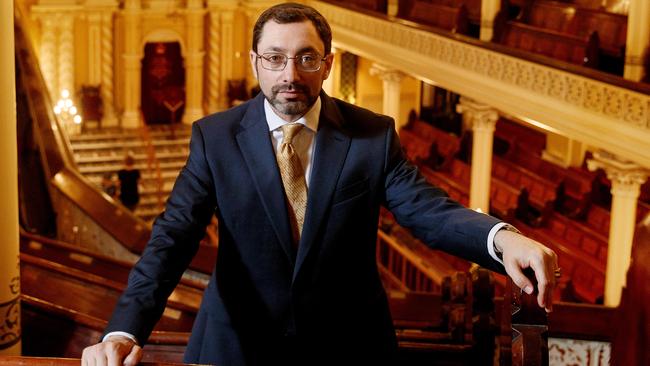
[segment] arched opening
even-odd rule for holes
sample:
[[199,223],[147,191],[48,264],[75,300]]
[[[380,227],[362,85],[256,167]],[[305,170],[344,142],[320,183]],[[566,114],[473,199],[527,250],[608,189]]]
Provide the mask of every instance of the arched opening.
[[142,65],[141,98],[141,106],[145,124],[172,124],[181,121],[184,110],[185,100],[185,69],[184,69],[180,43],[176,42],[151,42],[145,44],[145,50]]

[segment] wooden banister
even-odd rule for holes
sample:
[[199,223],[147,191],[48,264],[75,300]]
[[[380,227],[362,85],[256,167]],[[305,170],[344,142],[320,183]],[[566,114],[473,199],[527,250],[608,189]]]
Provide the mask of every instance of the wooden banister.
[[[35,357],[14,356],[0,356],[0,366],[80,366],[80,359],[66,358]],[[190,364],[169,363],[163,362],[140,362],[139,366],[163,366],[186,365]]]
[[160,163],[156,155],[156,151],[151,136],[150,131],[146,123],[141,123],[140,128],[140,136],[145,145],[147,153],[147,165],[148,169],[156,179],[156,186],[157,208],[159,211],[163,211],[164,201],[163,185],[164,184],[160,167]]

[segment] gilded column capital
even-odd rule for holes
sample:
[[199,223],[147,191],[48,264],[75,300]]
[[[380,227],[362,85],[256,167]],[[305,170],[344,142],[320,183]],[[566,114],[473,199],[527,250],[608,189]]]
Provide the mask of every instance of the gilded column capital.
[[379,77],[382,81],[394,83],[400,83],[405,78],[406,74],[396,69],[393,69],[381,64],[377,63],[373,63],[370,69],[370,75]]
[[644,184],[648,176],[648,170],[633,162],[622,159],[615,155],[606,151],[602,150],[593,154],[593,158],[587,161],[589,170],[594,171],[598,169],[602,169],[606,172],[607,176],[612,182],[612,193],[620,195],[634,196],[636,198],[639,194],[639,187]]
[[475,100],[465,97],[461,97],[459,103],[456,108],[458,113],[461,113],[467,124],[475,131],[481,130],[482,131],[494,131],[496,123],[499,117],[498,111],[491,106],[477,102]]

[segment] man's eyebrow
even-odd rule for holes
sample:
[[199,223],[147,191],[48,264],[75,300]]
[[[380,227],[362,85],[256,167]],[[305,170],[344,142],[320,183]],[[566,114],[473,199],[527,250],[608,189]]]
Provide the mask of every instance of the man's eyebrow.
[[[316,48],[315,48],[311,46],[307,46],[302,48],[298,50],[296,54],[313,53],[321,54],[320,53]],[[264,53],[269,52],[274,52],[287,54],[287,49],[280,47],[275,46],[267,49],[263,51]]]

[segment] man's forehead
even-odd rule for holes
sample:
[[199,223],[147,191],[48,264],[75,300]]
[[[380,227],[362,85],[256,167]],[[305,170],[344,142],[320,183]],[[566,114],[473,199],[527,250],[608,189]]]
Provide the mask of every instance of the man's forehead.
[[272,20],[270,20],[264,24],[258,46],[263,51],[288,52],[286,51],[303,52],[315,51],[322,53],[324,50],[324,45],[313,23],[308,20],[302,22],[286,23],[278,23]]

